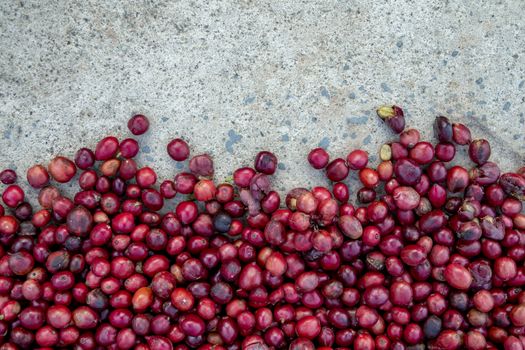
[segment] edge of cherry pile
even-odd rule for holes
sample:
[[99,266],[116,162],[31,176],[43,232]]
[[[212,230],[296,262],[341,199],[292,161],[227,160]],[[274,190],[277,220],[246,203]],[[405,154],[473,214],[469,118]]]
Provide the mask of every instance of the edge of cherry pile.
[[[366,150],[353,150],[344,158],[332,158],[322,147],[311,150],[306,158],[313,168],[325,171],[331,187],[294,188],[283,199],[271,186],[271,177],[277,169],[277,156],[264,150],[256,155],[254,166],[234,170],[232,183],[215,184],[213,159],[205,153],[191,157],[188,170],[160,183],[154,170],[147,166],[140,167],[134,159],[139,151],[139,141],[106,136],[93,149],[81,148],[72,160],[63,156],[54,157],[47,166],[38,163],[27,170],[26,179],[31,187],[38,190],[39,209],[31,207],[13,169],[0,172],[0,180],[5,186],[0,207],[0,350],[72,348],[78,350],[111,349],[161,350],[208,349],[354,349],[358,350],[485,349],[525,350],[525,216],[522,203],[525,198],[525,167],[504,175],[496,163],[490,161],[490,142],[472,138],[469,128],[440,115],[434,122],[435,144],[421,139],[419,131],[406,127],[403,110],[396,106],[381,106],[376,112],[397,137],[379,148],[380,162],[375,168],[369,164]],[[176,162],[190,159],[190,147],[183,139],[173,139],[167,146],[167,154]],[[127,123],[132,135],[142,135],[150,128],[147,116],[135,115]],[[353,170],[358,173],[361,186],[352,205],[346,179]],[[450,166],[458,147],[467,147],[470,164]],[[73,199],[61,194],[59,184],[77,180],[79,188]],[[182,198],[173,212],[161,213],[166,202]]]

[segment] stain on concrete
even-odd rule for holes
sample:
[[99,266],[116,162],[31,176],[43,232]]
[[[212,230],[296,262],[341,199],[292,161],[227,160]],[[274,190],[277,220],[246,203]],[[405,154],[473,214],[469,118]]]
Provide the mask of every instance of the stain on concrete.
[[243,105],[247,105],[251,104],[255,102],[256,98],[255,96],[248,96],[243,99]]
[[324,149],[328,149],[328,148],[330,144],[330,139],[327,137],[323,137],[320,142],[319,141],[318,147],[320,147]]
[[321,89],[320,93],[322,94],[320,95],[326,98],[329,99],[331,98],[331,95],[327,88],[323,86]]
[[350,117],[346,118],[346,120],[347,124],[358,125],[363,125],[367,123],[368,121],[368,117],[366,116],[361,116],[359,117]]
[[228,153],[233,154],[233,147],[234,145],[242,140],[242,135],[238,134],[232,129],[231,128],[228,132],[228,137],[230,138],[226,141],[225,146],[226,149]]
[[381,88],[384,92],[391,93],[392,91],[388,85],[386,85],[388,84],[384,82],[382,83],[381,84]]
[[11,139],[12,133],[14,129],[14,124],[11,122],[10,122],[6,124],[5,129],[3,132],[3,139],[7,140]]

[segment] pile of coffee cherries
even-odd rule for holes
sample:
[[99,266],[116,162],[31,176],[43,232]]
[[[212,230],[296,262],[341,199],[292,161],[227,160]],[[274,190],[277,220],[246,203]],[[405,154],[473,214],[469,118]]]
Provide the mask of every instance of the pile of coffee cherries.
[[[13,170],[6,169],[0,173],[3,188],[0,209],[0,350],[64,348],[78,350],[110,349],[161,350],[353,349],[358,350],[488,349],[525,350],[525,218],[522,203],[525,198],[525,166],[512,173],[503,173],[496,163],[490,161],[490,143],[484,139],[474,139],[467,127],[441,116],[434,119],[435,144],[420,139],[418,130],[406,128],[403,110],[396,106],[383,106],[376,111],[397,137],[379,149],[380,162],[374,169],[365,150],[353,150],[344,158],[332,158],[322,147],[304,153],[312,167],[323,171],[331,182],[330,187],[294,188],[283,197],[272,189],[271,180],[278,163],[276,156],[267,150],[257,154],[253,166],[234,170],[231,183],[214,183],[214,162],[208,154],[190,155],[190,146],[182,139],[171,140],[166,151],[174,161],[188,161],[189,169],[161,182],[153,168],[136,164],[140,144],[133,138],[103,137],[93,150],[82,147],[72,159],[58,155],[46,165],[36,164],[27,170],[27,183],[38,192],[39,209],[29,204]],[[141,135],[149,129],[148,117],[135,114],[127,125],[133,135]],[[449,166],[459,146],[468,148],[469,164]],[[351,195],[346,180],[350,172],[357,172],[362,187]],[[79,189],[72,199],[61,192],[60,184],[76,181]],[[162,210],[172,200],[175,211]]]

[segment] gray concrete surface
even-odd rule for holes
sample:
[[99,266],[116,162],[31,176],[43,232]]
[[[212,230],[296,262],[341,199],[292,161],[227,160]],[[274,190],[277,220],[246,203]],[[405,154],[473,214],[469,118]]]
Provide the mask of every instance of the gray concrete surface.
[[486,136],[492,143],[494,156],[507,171],[524,163],[525,145],[524,97],[525,89],[525,2],[518,0],[415,1],[407,0],[307,1],[240,0],[150,1],[35,1],[0,1],[0,168],[16,167],[21,174],[34,162],[46,163],[55,153],[72,157],[81,144],[93,147],[98,139],[109,134],[127,138],[126,120],[134,113],[141,112],[151,117],[151,133],[139,138],[143,147],[142,160],[153,164],[164,178],[170,176],[187,164],[176,164],[165,154],[165,145],[173,137],[184,137],[196,153],[208,151],[216,158],[218,180],[224,179],[234,167],[251,164],[256,151],[267,148],[278,155],[281,163],[275,181],[280,190],[298,185],[323,183],[322,177],[307,165],[305,157],[311,147],[321,145],[339,157],[360,146],[375,155],[380,145],[392,136],[376,117],[374,111],[378,104],[395,103],[406,109],[408,125],[425,130],[424,135],[430,137],[433,118],[439,113],[471,126],[475,136]]

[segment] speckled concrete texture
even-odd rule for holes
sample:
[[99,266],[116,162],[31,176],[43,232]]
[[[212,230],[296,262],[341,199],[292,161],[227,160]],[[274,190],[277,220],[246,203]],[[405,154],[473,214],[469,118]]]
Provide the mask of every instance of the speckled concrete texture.
[[140,112],[150,116],[152,131],[139,139],[143,147],[142,160],[153,164],[162,177],[170,177],[188,164],[176,164],[166,155],[165,146],[173,137],[182,137],[190,142],[194,154],[209,151],[216,159],[218,180],[225,179],[234,167],[252,164],[254,155],[261,149],[270,149],[279,156],[280,162],[275,182],[279,190],[299,185],[324,183],[322,176],[307,165],[305,158],[310,147],[323,145],[335,156],[345,156],[350,150],[360,146],[375,155],[381,144],[393,137],[375,115],[375,106],[385,103],[397,103],[406,110],[408,125],[425,130],[424,136],[431,137],[431,123],[438,113],[471,126],[474,136],[485,136],[492,142],[494,158],[508,171],[524,163],[525,145],[524,97],[525,89],[525,2],[521,0],[437,1],[433,0],[281,1],[258,0],[134,1],[0,1],[0,168],[15,167],[22,174],[34,162],[46,163],[55,153],[72,157],[81,144],[93,147],[98,139],[108,134],[129,137],[125,122],[133,113]]

